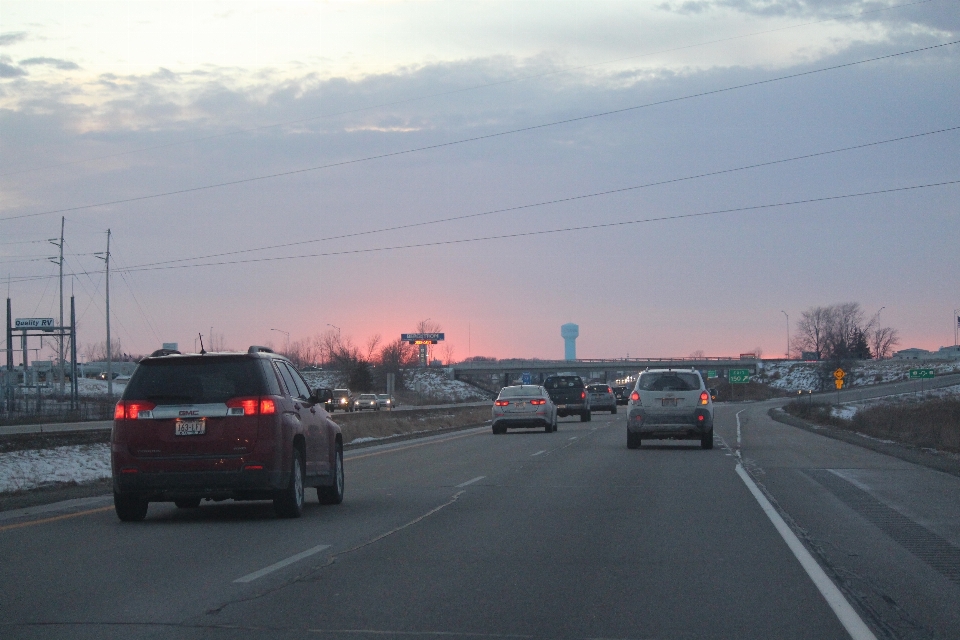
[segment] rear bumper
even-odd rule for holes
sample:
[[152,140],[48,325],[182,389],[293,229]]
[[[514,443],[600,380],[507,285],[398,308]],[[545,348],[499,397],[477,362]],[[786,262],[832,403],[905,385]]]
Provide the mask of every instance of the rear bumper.
[[493,429],[502,428],[508,429],[513,428],[542,428],[552,424],[547,416],[526,416],[524,417],[504,417],[494,419],[492,425]]
[[627,423],[627,428],[630,433],[640,435],[645,438],[662,439],[698,439],[713,430],[713,417],[709,411],[704,409],[697,409],[692,412],[681,414],[663,414],[649,413],[641,409],[636,409],[630,412]]
[[565,403],[557,405],[558,416],[564,416],[578,414],[585,412],[590,411],[591,407],[585,403]]
[[135,495],[151,501],[170,501],[183,498],[200,498],[250,500],[255,499],[270,499],[277,490],[287,486],[289,482],[289,473],[261,470],[242,470],[236,471],[113,473],[113,487],[115,493],[126,495]]

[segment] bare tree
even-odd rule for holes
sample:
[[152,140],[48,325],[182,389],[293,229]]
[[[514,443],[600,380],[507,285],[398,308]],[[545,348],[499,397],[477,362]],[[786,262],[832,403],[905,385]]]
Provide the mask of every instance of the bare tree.
[[226,351],[227,349],[225,341],[224,334],[211,333],[210,338],[210,345],[209,350],[212,352],[219,352]]
[[690,353],[690,358],[694,358],[701,359],[705,357],[705,351],[701,349],[699,349]]
[[794,335],[793,346],[798,357],[803,352],[811,352],[816,353],[818,359],[825,355],[828,328],[831,322],[832,307],[817,307],[809,309],[801,313],[801,318],[798,324]]
[[[106,341],[102,341],[97,343],[89,343],[84,346],[82,352],[86,362],[106,361]],[[111,340],[111,355],[114,360],[120,360],[122,352],[120,339],[115,338]]]
[[441,325],[439,323],[435,322],[428,318],[423,320],[419,321],[417,325],[417,333],[438,333],[442,331]]
[[376,334],[369,338],[366,344],[366,360],[373,361],[377,352],[377,348],[381,341],[381,334]]
[[889,327],[877,327],[871,335],[871,345],[873,352],[875,358],[879,360],[889,357],[891,351],[894,346],[900,343],[899,333],[896,329]]
[[762,359],[763,351],[764,351],[762,347],[758,346],[753,349],[753,352],[758,360]]
[[455,348],[452,343],[445,343],[442,350],[443,351],[444,361],[445,365],[449,366],[453,364],[455,352]]

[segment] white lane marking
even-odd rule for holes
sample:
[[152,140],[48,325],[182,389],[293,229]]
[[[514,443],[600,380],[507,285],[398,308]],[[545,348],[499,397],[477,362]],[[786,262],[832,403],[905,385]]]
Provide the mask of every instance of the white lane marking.
[[487,476],[479,476],[477,477],[459,484],[454,487],[458,488],[462,488],[477,482],[485,478]]
[[330,545],[319,545],[317,546],[287,558],[267,567],[241,577],[233,581],[235,583],[248,583],[301,560],[318,553],[330,547]]
[[531,455],[531,457],[534,457],[542,454],[546,452],[545,450],[541,450]]
[[576,437],[572,437],[567,440],[575,440],[578,438]]
[[839,590],[796,536],[742,466],[740,463],[735,467],[737,472],[817,588],[825,599],[853,640],[877,640],[874,635]]

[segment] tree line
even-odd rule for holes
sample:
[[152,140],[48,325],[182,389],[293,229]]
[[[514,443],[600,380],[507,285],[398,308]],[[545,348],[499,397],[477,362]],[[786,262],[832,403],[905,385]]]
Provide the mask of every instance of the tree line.
[[802,312],[801,318],[797,324],[791,349],[791,357],[802,358],[804,354],[816,354],[816,359],[836,361],[877,358],[882,359],[890,357],[893,347],[901,342],[896,328],[880,326],[879,312],[868,318],[858,302],[848,302],[833,305],[812,307]]

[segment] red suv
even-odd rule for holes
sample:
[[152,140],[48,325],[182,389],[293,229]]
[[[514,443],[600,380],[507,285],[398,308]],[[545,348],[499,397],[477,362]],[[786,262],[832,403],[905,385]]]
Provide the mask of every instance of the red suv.
[[111,441],[111,457],[115,510],[122,521],[140,521],[146,516],[149,502],[173,502],[180,508],[197,508],[202,499],[271,500],[279,517],[299,517],[303,511],[305,485],[316,487],[320,504],[341,504],[344,486],[342,433],[338,425],[328,417],[320,390],[311,391],[292,363],[264,347],[251,346],[247,353],[155,354],[141,361],[116,406]]

